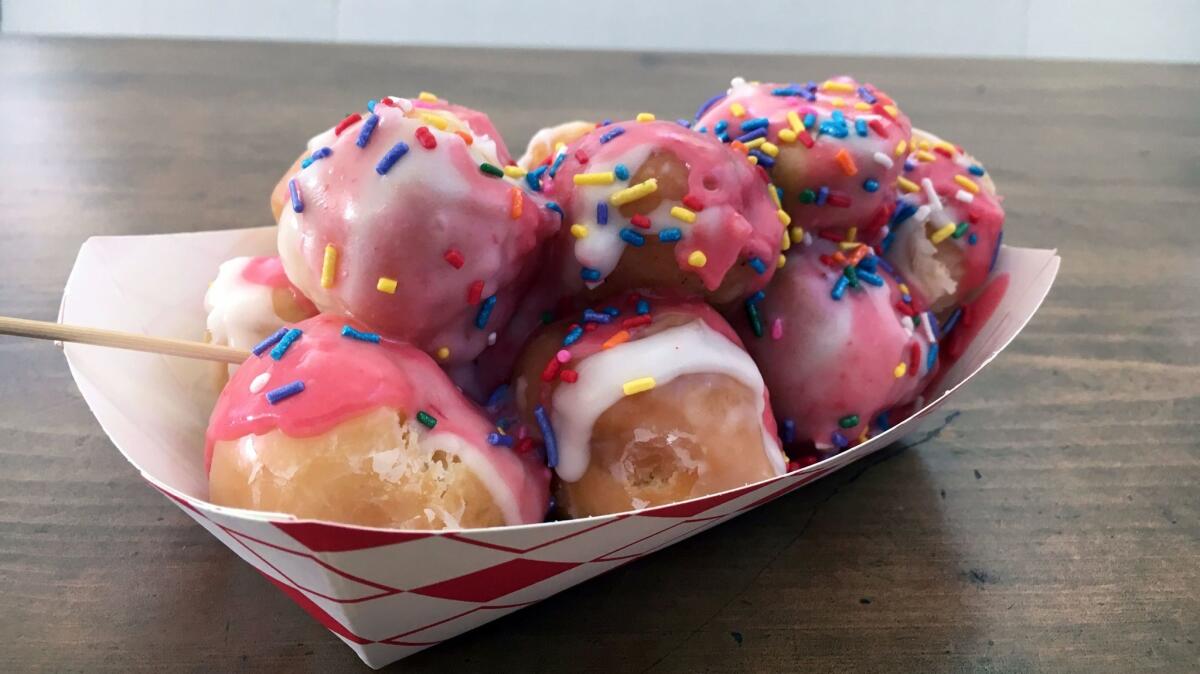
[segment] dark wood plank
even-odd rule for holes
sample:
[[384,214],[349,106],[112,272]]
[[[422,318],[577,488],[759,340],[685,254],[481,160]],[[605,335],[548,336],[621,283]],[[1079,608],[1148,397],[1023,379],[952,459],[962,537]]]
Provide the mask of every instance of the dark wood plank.
[[[203,43],[8,39],[0,41],[0,313],[51,319],[76,250],[87,235],[181,231],[268,224],[267,190],[307,136],[372,96],[428,90],[488,111],[514,146],[544,124],[578,116],[684,115],[733,75],[789,80],[850,71],[891,91],[920,125],[966,144],[987,162],[1008,198],[1012,244],[1062,248],[1064,271],[1044,309],[1006,354],[955,400],[944,427],[719,528],[405,661],[410,669],[945,671],[1194,671],[1200,667],[1200,351],[1200,268],[1193,257],[1200,248],[1200,68],[1070,63],[540,52]],[[2,339],[0,354],[0,640],[5,670],[350,670],[361,667],[348,649],[145,484],[113,449],[79,398],[60,353],[45,344]]]

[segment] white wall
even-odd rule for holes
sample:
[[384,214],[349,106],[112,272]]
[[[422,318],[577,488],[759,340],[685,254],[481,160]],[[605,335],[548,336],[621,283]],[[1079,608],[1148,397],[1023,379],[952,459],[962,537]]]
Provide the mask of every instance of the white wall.
[[[503,3],[490,0],[0,0],[0,31],[8,33],[249,39],[552,48],[625,49],[693,51],[970,56],[1200,62],[1200,0],[852,0],[848,1],[754,0],[715,3],[696,0],[512,0]],[[732,16],[728,8],[744,10]]]

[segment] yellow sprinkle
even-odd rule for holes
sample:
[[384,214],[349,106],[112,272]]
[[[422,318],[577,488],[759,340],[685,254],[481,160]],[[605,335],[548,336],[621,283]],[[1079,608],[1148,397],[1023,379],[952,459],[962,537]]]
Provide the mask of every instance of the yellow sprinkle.
[[942,149],[946,151],[952,155],[957,154],[958,150],[954,145],[948,142],[944,141],[940,141],[933,144],[933,147],[937,149]]
[[798,245],[803,242],[805,234],[803,227],[797,225],[790,228],[790,238],[792,243]]
[[385,277],[380,277],[377,283],[377,290],[389,294],[394,294],[397,287],[397,280]]
[[765,137],[760,137],[744,144],[747,149],[754,149],[759,147],[763,145],[767,142]]
[[887,113],[893,117],[899,115],[899,110],[896,106],[891,104],[883,105],[883,108]]
[[932,144],[927,140],[923,139],[919,141],[919,147],[924,150],[928,150],[932,148]]
[[901,362],[894,368],[893,373],[895,378],[902,378],[906,374],[907,370],[907,366],[905,362]]
[[949,223],[934,232],[930,237],[930,241],[935,245],[939,244],[954,233],[958,226],[954,223]]
[[786,262],[786,256],[781,253],[778,258],[777,263],[777,269],[781,269],[785,266]]
[[675,206],[670,209],[670,215],[675,218],[687,223],[694,223],[696,219],[696,213],[683,207]]
[[337,249],[331,244],[327,244],[324,251],[324,256],[321,277],[321,287],[326,288],[330,288],[334,285],[337,261]]
[[791,240],[787,231],[785,230],[782,237],[781,242],[781,250],[786,251],[790,249],[791,245]]
[[777,217],[784,227],[787,227],[791,222],[791,218],[789,214],[783,209],[779,209],[777,212]]
[[975,182],[963,175],[956,175],[954,178],[955,182],[972,194],[978,193],[980,188]]
[[821,90],[828,92],[847,93],[851,93],[855,91],[855,87],[852,83],[832,80],[826,80],[821,86]]
[[863,111],[867,111],[871,110],[871,105],[862,101],[858,101],[854,106],[856,110]]
[[573,176],[574,185],[607,185],[612,184],[615,180],[615,174],[609,170],[609,172],[587,173],[581,173]]
[[895,156],[900,156],[904,153],[907,148],[907,144],[904,140],[900,140],[897,145],[894,152]]
[[920,150],[915,153],[916,158],[923,162],[932,162],[936,160],[936,156],[930,152],[926,150]]
[[761,150],[768,155],[772,157],[776,157],[779,152],[779,147],[769,142],[763,142],[761,145]]
[[653,377],[643,377],[625,382],[622,387],[624,395],[629,396],[654,389],[656,383]]
[[619,206],[636,201],[653,193],[658,189],[657,179],[651,178],[643,182],[613,193],[609,199],[611,205]]
[[796,111],[792,110],[789,110],[786,115],[791,131],[797,136],[805,128],[802,120]]
[[795,132],[789,128],[787,129],[783,129],[779,131],[778,138],[781,143],[791,143],[795,141],[797,136]]
[[757,165],[758,164],[758,160],[757,156],[753,155],[748,155],[747,159],[749,163],[753,165]]
[[779,196],[779,192],[773,184],[768,184],[768,192],[776,208],[782,208],[782,204]]
[[855,242],[857,233],[857,227],[853,226],[848,228],[846,236],[846,241],[851,242]]
[[843,107],[845,104],[845,100],[841,97],[833,97],[830,102],[833,107]]
[[522,178],[528,173],[525,169],[515,165],[507,166],[503,169],[505,176],[516,179]]
[[443,346],[438,349],[435,354],[438,360],[444,361],[448,359],[450,355],[450,350],[447,346]]
[[902,294],[906,295],[911,294],[908,286],[904,283],[899,283],[898,288]]
[[740,117],[745,116],[746,112],[744,108],[740,103],[735,102],[730,105],[730,110],[731,114],[735,117]]
[[423,91],[418,94],[418,99],[422,101],[430,102],[434,102],[438,101],[438,97],[434,94],[426,91]]
[[423,112],[419,114],[424,121],[440,130],[445,131],[448,127],[448,122],[443,118],[441,116],[426,112]]
[[570,232],[576,239],[582,239],[588,236],[589,231],[587,226],[582,224],[575,224],[570,227]]
[[843,241],[838,243],[840,250],[847,251],[852,250],[858,247],[861,243],[850,241]]
[[636,121],[641,122],[648,122],[655,121],[656,118],[654,114],[646,112],[643,112],[636,115]]
[[698,268],[701,268],[705,266],[707,262],[707,256],[701,251],[697,250],[692,252],[688,257],[687,260],[690,266]]
[[897,177],[897,186],[904,191],[911,193],[920,191],[921,188],[915,183],[901,176]]

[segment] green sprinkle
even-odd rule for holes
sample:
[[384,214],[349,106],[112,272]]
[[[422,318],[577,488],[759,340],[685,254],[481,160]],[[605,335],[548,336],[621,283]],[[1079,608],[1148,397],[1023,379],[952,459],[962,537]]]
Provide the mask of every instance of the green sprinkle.
[[543,325],[547,325],[551,323],[555,320],[553,311],[546,311],[541,314],[541,322]]
[[484,174],[499,178],[504,176],[503,170],[487,162],[480,164],[480,171]]
[[805,204],[812,203],[816,200],[816,193],[810,189],[806,189],[801,192],[800,197],[800,202]]
[[429,429],[433,429],[438,422],[436,418],[423,411],[418,411],[417,416],[418,421]]
[[763,327],[759,313],[756,304],[752,302],[746,302],[746,312],[755,336],[761,338],[764,333]]
[[920,327],[921,323],[921,314],[917,312],[912,318],[914,327]]
[[956,229],[952,236],[955,239],[959,239],[967,233],[969,227],[969,223],[963,222],[958,224]]
[[852,414],[844,417],[839,420],[839,426],[844,429],[853,428],[859,424],[859,416]]
[[848,264],[843,271],[844,276],[846,277],[851,287],[857,288],[859,284],[857,273],[854,266]]

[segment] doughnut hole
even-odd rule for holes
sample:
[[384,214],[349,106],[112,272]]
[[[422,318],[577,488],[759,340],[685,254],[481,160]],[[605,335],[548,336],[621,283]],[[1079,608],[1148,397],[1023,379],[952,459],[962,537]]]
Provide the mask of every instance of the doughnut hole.
[[288,183],[301,169],[302,160],[308,155],[307,151],[301,153],[276,184],[271,194],[270,201],[270,205],[274,221],[278,221],[283,208],[290,200],[290,196]]
[[432,438],[422,426],[393,409],[379,408],[339,424],[320,436],[292,438],[278,430],[215,444],[210,475],[210,500],[217,505],[272,512],[285,512],[296,516],[364,526],[430,530],[449,528],[499,526],[506,522],[488,490],[447,443],[449,435]]
[[798,143],[793,143],[780,146],[771,175],[774,185],[782,190],[789,197],[784,203],[785,209],[794,215],[795,206],[800,205],[797,197],[803,190],[813,186],[805,184],[807,169],[808,150]]
[[632,218],[635,214],[648,215],[660,206],[663,201],[679,202],[688,194],[689,167],[673,153],[665,150],[654,150],[637,170],[631,174],[628,185],[636,185],[652,178],[658,182],[656,191],[642,198],[619,207],[620,214],[626,218]]

